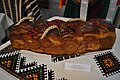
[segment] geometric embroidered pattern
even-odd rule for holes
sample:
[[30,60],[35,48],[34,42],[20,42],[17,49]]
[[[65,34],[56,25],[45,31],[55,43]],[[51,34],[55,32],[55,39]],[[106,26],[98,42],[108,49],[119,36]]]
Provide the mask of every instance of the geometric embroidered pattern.
[[55,63],[56,62],[67,60],[73,58],[79,57],[85,54],[76,54],[70,55],[66,54],[68,55],[65,54],[63,55],[51,55],[51,61]]
[[47,70],[47,65],[43,64],[39,65],[38,66],[36,61],[34,61],[30,63],[26,63],[26,57],[23,56],[22,58],[21,55],[20,50],[12,48],[10,44],[9,46],[0,51],[0,67],[2,68],[14,76],[20,79],[21,80],[67,80],[67,79],[63,77],[64,78],[56,79],[55,78],[54,74],[54,70],[50,69],[52,70]]
[[120,62],[118,58],[112,53],[114,52],[109,51],[107,52],[105,52],[98,55],[95,55],[93,59],[95,60],[97,65],[100,69],[100,70],[103,75],[104,76],[108,77],[112,75],[114,75],[120,72]]

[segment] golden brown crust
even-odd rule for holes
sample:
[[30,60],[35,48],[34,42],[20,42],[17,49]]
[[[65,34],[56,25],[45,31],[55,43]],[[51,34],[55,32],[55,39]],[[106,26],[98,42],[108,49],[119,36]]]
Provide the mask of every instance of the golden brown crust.
[[36,49],[40,47],[42,46],[40,45],[38,40],[36,40],[31,37],[27,35],[21,35],[22,38],[27,45],[28,45],[29,49]]
[[11,43],[14,48],[18,48],[19,46],[19,49],[29,49],[29,47],[27,45],[20,36],[13,34],[16,36],[11,36]]
[[[92,51],[107,49],[112,48],[112,47],[114,44],[116,38],[115,29],[112,25],[108,23],[104,20],[100,19],[93,19],[87,22],[79,20],[74,21],[76,20],[66,22],[59,20],[54,20],[46,23],[42,20],[35,21],[34,23],[27,20],[23,21],[20,25],[15,26],[14,25],[12,30],[10,33],[10,38],[12,46],[15,48],[29,50],[36,52],[40,52],[50,54],[81,54]],[[42,40],[41,37],[47,28],[52,25],[56,25],[59,29],[60,31],[59,33],[57,29],[55,29],[48,31],[47,36],[46,34]]]

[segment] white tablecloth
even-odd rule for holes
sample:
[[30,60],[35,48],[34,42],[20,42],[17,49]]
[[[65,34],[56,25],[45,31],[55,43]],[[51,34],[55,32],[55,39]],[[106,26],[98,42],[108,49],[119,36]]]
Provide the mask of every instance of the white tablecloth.
[[[70,59],[63,61],[57,62],[55,63],[51,62],[51,56],[49,55],[42,54],[29,51],[23,50],[20,51],[23,57],[24,56],[26,57],[26,61],[27,63],[35,61],[39,62],[37,63],[39,64],[43,64],[41,63],[47,64],[48,68],[49,69],[53,69],[55,72],[55,78],[57,79],[61,79],[59,78],[64,77],[68,79],[69,80],[120,80],[120,73],[114,75],[107,78],[103,76],[100,70],[96,64],[96,63],[93,58],[95,54],[96,55],[102,53],[106,51],[110,51],[108,50],[102,51],[91,52],[85,55],[78,57]],[[82,71],[66,70],[65,68],[65,64],[66,62],[75,63],[82,64],[86,64],[91,65],[91,70],[90,72]],[[112,49],[109,50],[111,51],[118,57],[119,61],[120,59],[120,30],[118,29],[116,29],[116,31],[117,37],[114,45]],[[0,68],[0,75],[3,75],[1,76],[0,76],[0,80],[15,80],[17,79],[5,71]],[[5,47],[10,44],[10,41],[9,41],[6,43],[1,46],[0,45],[0,50],[4,48]]]
[[13,23],[13,21],[8,17],[4,14],[2,13],[0,13],[0,45],[1,43],[1,42],[5,36],[6,34],[6,32],[5,32]]

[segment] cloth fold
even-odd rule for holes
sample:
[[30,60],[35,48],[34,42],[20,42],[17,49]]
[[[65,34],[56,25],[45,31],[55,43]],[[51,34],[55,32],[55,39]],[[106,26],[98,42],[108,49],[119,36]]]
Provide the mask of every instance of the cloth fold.
[[74,0],[68,0],[68,1],[65,8],[64,17],[73,18],[79,18],[80,17],[80,13],[79,8],[80,10],[80,4],[77,4],[72,1]]
[[7,34],[6,35],[6,31],[13,23],[13,22],[9,17],[2,13],[0,13],[0,45],[1,43],[1,42],[3,39]]
[[[87,14],[87,20],[89,20],[93,18],[104,18],[105,19],[106,18],[109,6],[110,0],[105,1],[107,0],[90,0],[89,2]],[[74,0],[68,0],[67,4],[66,5],[64,13],[64,17],[73,18],[80,18],[80,4],[74,2]]]

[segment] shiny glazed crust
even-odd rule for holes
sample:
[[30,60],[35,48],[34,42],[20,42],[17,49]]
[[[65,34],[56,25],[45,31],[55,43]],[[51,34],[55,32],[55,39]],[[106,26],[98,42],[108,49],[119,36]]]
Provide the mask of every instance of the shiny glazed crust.
[[[25,20],[21,23],[18,25],[13,25],[13,28],[11,32],[10,33],[10,37],[11,43],[13,47],[18,49],[29,50],[40,53],[53,54],[82,54],[93,51],[105,50],[106,49],[111,49],[114,43],[116,38],[115,29],[112,25],[106,22],[105,20],[101,19],[93,19],[89,21],[75,20],[73,20],[65,22],[61,20],[56,20],[58,19],[51,21],[46,23],[42,20],[31,22],[29,20]],[[57,28],[49,28],[50,26],[54,26],[53,25],[57,26]],[[42,38],[41,38],[43,34],[46,31],[46,35]],[[45,30],[49,30],[47,31]]]

